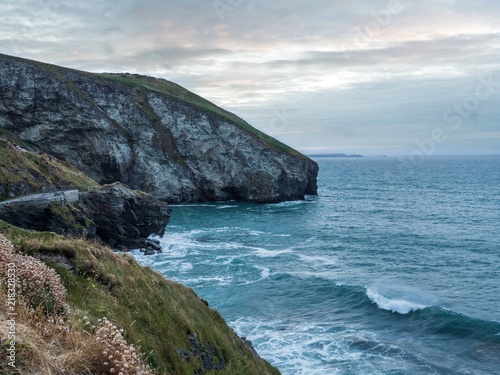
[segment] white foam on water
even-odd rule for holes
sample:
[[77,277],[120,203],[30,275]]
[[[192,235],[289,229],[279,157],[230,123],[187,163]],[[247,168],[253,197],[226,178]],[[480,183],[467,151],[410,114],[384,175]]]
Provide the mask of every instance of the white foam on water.
[[128,254],[134,257],[141,265],[150,267],[154,264],[157,263],[151,258],[154,256],[147,256],[145,255],[137,249],[138,250],[132,250],[128,252]]
[[260,277],[257,279],[251,280],[247,280],[244,282],[237,285],[247,285],[254,284],[260,282],[269,278],[271,274],[271,271],[269,267],[254,266],[254,268],[260,271]]
[[288,201],[277,203],[269,204],[268,206],[272,208],[277,207],[290,207],[301,206],[305,204],[309,204],[314,203],[313,201],[305,200],[299,200],[295,201]]
[[261,277],[259,281],[267,279],[270,277],[270,268],[264,267],[256,267],[261,270]]
[[177,279],[183,283],[192,286],[225,286],[229,285],[233,282],[233,278],[229,276],[216,276],[214,277],[203,277],[195,278]]
[[211,228],[210,231],[220,233],[228,232],[229,231],[233,231],[238,228],[230,227],[220,227],[218,228]]
[[413,302],[409,300],[396,298],[389,298],[369,288],[366,289],[366,294],[371,301],[377,304],[377,306],[381,309],[399,313],[400,314],[407,314],[413,311],[420,310],[431,306],[420,303]]
[[359,350],[351,349],[352,342],[360,341],[373,342],[375,347],[379,344],[373,334],[354,331],[330,331],[323,324],[309,323],[296,324],[280,321],[260,321],[250,318],[241,318],[229,323],[239,335],[245,336],[252,341],[259,355],[269,361],[284,374],[322,375],[341,374],[346,373],[346,369],[338,364],[355,363],[361,361],[365,353]]
[[316,267],[320,266],[337,266],[338,264],[338,259],[336,258],[325,256],[311,256],[302,254],[298,254],[299,258],[303,261],[312,265]]
[[293,253],[294,251],[290,248],[279,250],[270,250],[262,248],[245,246],[245,248],[253,250],[253,255],[256,255],[257,257],[264,258],[276,257],[280,255],[285,254]]
[[417,286],[405,284],[404,280],[386,278],[365,288],[367,297],[381,309],[403,314],[407,314],[411,312],[440,304],[440,299],[430,292],[422,289]]
[[310,270],[312,271],[287,271],[286,274],[287,274],[294,277],[301,278],[299,279],[319,278],[324,280],[337,282],[338,278],[338,275],[330,270],[318,271]]
[[231,265],[231,263],[238,257],[234,256],[225,256],[219,255],[215,257],[214,262],[206,261],[201,263],[204,264],[214,264],[214,263],[222,265]]
[[179,272],[184,273],[185,273],[193,269],[193,265],[190,263],[182,263],[179,268]]
[[234,261],[238,259],[242,259],[251,255],[249,254],[239,254],[237,255],[219,255],[215,257],[213,261],[208,260],[206,261],[200,262],[200,264],[205,264],[214,265],[212,264],[231,266]]
[[223,205],[221,206],[215,206],[216,209],[222,209],[235,208],[239,206],[234,205]]
[[159,241],[165,256],[169,258],[181,258],[198,254],[202,251],[217,249],[233,249],[241,247],[239,243],[213,241],[209,238],[205,240],[202,235],[210,235],[214,232],[222,232],[230,230],[232,228],[226,227],[207,230],[194,230],[183,232],[167,232],[164,237],[160,237],[156,236],[151,238]]

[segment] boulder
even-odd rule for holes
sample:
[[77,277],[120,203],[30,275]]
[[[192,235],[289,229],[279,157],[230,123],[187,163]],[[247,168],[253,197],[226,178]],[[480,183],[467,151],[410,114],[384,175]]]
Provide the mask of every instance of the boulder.
[[170,218],[171,210],[167,203],[163,202],[148,194],[132,190],[126,185],[122,183],[104,185],[101,189],[85,193],[80,193],[80,205],[85,215],[97,225],[97,235],[104,241],[114,247],[123,246],[136,249],[144,247],[145,241],[152,234],[163,235]]

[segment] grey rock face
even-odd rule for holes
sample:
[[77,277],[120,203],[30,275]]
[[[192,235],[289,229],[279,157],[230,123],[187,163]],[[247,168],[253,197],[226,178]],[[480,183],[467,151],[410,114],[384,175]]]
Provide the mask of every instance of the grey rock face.
[[79,236],[85,235],[88,238],[96,238],[96,225],[83,214],[82,211],[71,204],[57,201],[47,201],[43,202],[36,198],[33,202],[27,201],[23,201],[0,206],[0,219],[19,227],[25,229],[40,231],[48,231],[60,234]]
[[295,151],[284,151],[268,140],[242,127],[228,115],[220,116],[221,109],[206,101],[197,106],[179,96],[196,96],[179,87],[180,94],[157,89],[155,85],[166,81],[128,75],[113,77],[91,74],[0,55],[0,128],[15,134],[24,141],[43,151],[69,162],[99,183],[122,181],[134,189],[140,189],[169,202],[178,202],[212,200],[243,200],[259,202],[276,202],[286,200],[302,199],[305,194],[316,194],[317,163]]
[[123,246],[129,248],[137,248],[145,246],[145,239],[152,234],[163,235],[170,217],[171,210],[166,203],[162,202],[150,195],[133,191],[121,183],[110,184],[97,191],[85,193],[80,193],[80,199],[82,210],[88,218],[92,220],[97,226],[97,235],[104,241],[113,246]]
[[68,234],[78,236],[84,235],[89,238],[98,237],[109,245],[124,248],[132,249],[145,247],[157,251],[162,251],[159,245],[154,246],[154,242],[146,239],[152,234],[163,235],[171,214],[168,204],[148,194],[140,192],[135,192],[122,183],[117,183],[110,185],[106,185],[95,191],[89,192],[70,191],[46,194],[33,195],[0,203],[0,219],[21,228],[42,231],[50,231],[61,234]]

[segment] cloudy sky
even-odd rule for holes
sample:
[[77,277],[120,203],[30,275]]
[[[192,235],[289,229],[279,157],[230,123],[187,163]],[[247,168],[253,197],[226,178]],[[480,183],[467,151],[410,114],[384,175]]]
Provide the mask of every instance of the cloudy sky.
[[306,153],[360,153],[366,155],[405,155],[500,154],[500,0],[276,0],[85,0],[0,0],[0,52],[84,70],[99,72],[130,72],[158,76],[178,83],[244,118],[254,126]]

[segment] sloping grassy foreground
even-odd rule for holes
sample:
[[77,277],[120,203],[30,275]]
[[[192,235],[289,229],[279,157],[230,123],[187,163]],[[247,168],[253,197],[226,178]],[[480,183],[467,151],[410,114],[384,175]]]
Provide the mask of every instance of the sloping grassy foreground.
[[[51,233],[30,232],[22,230],[0,221],[0,232],[13,243],[16,252],[39,258],[55,270],[60,276],[67,293],[66,300],[71,310],[67,323],[77,334],[85,335],[83,323],[89,326],[99,326],[98,319],[106,318],[116,326],[124,329],[123,336],[127,343],[139,348],[144,355],[143,360],[158,374],[205,374],[252,375],[279,374],[279,371],[263,360],[254,356],[241,340],[226,324],[219,314],[202,303],[193,290],[165,279],[159,273],[141,266],[129,255],[112,253],[110,249],[83,239],[71,239]],[[31,340],[19,343],[18,364],[21,373],[37,373],[28,368],[22,368],[37,351],[48,351],[59,344],[57,340],[47,341],[23,324],[18,327]],[[76,344],[68,349],[67,358],[86,350],[79,340],[74,340]],[[63,373],[68,374],[78,373],[69,368]],[[0,366],[0,372],[8,370]],[[60,343],[57,350],[62,350]]]

